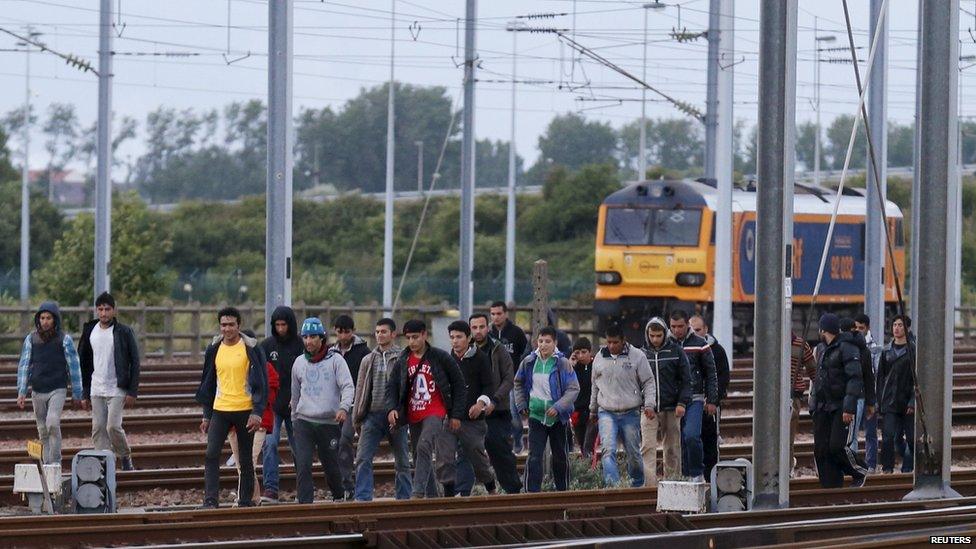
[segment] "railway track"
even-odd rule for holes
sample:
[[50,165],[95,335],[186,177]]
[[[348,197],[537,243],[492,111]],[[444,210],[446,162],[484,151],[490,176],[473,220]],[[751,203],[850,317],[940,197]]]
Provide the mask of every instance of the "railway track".
[[[487,497],[304,505],[280,505],[246,509],[192,510],[110,515],[73,515],[49,517],[13,517],[0,519],[0,535],[8,546],[72,546],[100,544],[199,542],[214,540],[253,540],[299,536],[334,536],[321,541],[349,547],[454,546],[493,543],[525,543],[531,541],[577,539],[613,541],[623,535],[677,547],[732,547],[833,540],[935,528],[947,528],[975,521],[976,498],[951,501],[876,503],[905,493],[911,488],[909,475],[897,475],[876,488],[823,491],[804,481],[791,481],[791,509],[705,515],[655,514],[656,491],[652,488],[509,495]],[[965,495],[976,492],[976,472],[959,473],[953,484]],[[825,491],[835,501],[841,493],[856,494],[848,499],[865,499],[873,503],[819,506]]]
[[[125,416],[123,426],[127,433],[158,433],[162,434],[196,432],[200,423],[201,415],[197,412],[154,414],[149,411],[139,410]],[[0,440],[23,440],[36,437],[36,425],[33,418],[18,418],[16,419],[0,419]],[[732,415],[726,412],[721,419],[720,431],[723,437],[729,438],[752,437],[752,415]],[[91,420],[89,416],[63,417],[61,425],[63,437],[88,437],[91,431]],[[976,404],[956,404],[952,410],[952,425],[956,427],[976,425]],[[803,410],[800,417],[800,433],[812,433],[812,423],[809,415]]]

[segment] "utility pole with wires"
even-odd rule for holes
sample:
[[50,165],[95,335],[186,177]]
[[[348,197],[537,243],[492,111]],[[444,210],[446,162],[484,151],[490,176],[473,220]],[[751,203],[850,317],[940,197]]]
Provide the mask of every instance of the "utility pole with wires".
[[393,297],[392,283],[393,273],[393,236],[394,214],[394,169],[395,157],[394,153],[395,135],[394,84],[396,9],[396,0],[391,0],[390,71],[388,94],[386,151],[386,171],[384,221],[384,250],[383,273],[383,305],[385,314],[392,315]]
[[292,256],[293,145],[292,116],[293,80],[293,0],[278,0],[269,3],[268,28],[268,118],[267,141],[268,153],[267,176],[265,318],[269,320],[276,306],[291,305]]
[[94,280],[94,298],[104,292],[110,291],[111,233],[112,184],[111,179],[112,155],[111,122],[112,84],[112,44],[113,38],[112,17],[112,0],[100,0],[98,95],[97,158],[95,196]]
[[30,61],[31,43],[40,33],[34,31],[29,25],[26,30],[27,40],[17,43],[25,48],[25,92],[24,115],[22,130],[23,150],[22,182],[21,189],[20,266],[20,301],[26,304],[29,300],[30,284],[30,208],[29,175],[30,123],[31,98],[30,77]]
[[834,42],[837,38],[832,35],[824,35],[822,36],[818,34],[818,17],[814,17],[814,34],[815,56],[814,78],[815,84],[814,101],[815,113],[815,129],[816,133],[815,140],[814,171],[814,186],[819,187],[821,182],[820,176],[821,168],[822,129],[821,122],[821,43]]
[[797,0],[761,0],[760,5],[759,92],[758,149],[764,152],[759,155],[757,169],[758,175],[756,233],[756,263],[755,286],[764,290],[756,292],[755,302],[754,387],[754,409],[771,412],[753,414],[753,462],[756,481],[753,510],[781,508],[789,506],[789,370],[792,318],[792,256],[795,123]]
[[869,75],[867,104],[870,130],[873,140],[866,145],[874,148],[873,154],[876,162],[872,162],[872,151],[866,155],[867,163],[865,241],[864,245],[865,255],[864,293],[865,301],[864,311],[871,319],[875,334],[883,334],[885,323],[885,294],[884,275],[886,243],[886,211],[879,206],[886,203],[887,129],[887,59],[888,17],[880,17],[884,0],[870,0],[870,39],[877,49]]
[[938,243],[952,242],[953,209],[950,204],[955,197],[956,180],[952,177],[956,162],[957,106],[959,0],[948,0],[941,2],[919,2],[921,21],[919,36],[921,50],[919,79],[921,83],[918,107],[919,140],[918,175],[925,188],[918,195],[919,224],[916,228],[920,242],[935,243],[925,249],[925,268],[913,269],[913,277],[919,280],[912,297],[917,337],[916,364],[924,366],[916,368],[915,459],[914,485],[906,500],[961,497],[950,485],[951,451],[951,393],[954,334],[953,295],[955,273],[947,247]]
[[734,69],[734,0],[711,0],[708,36],[709,41],[708,100],[706,119],[706,137],[711,123],[711,141],[707,143],[706,166],[706,177],[715,180],[718,193],[718,207],[716,213],[714,285],[713,296],[712,324],[714,337],[732,353],[733,322],[732,313],[732,192],[734,172],[733,129]]
[[517,91],[517,38],[519,30],[525,28],[521,21],[516,20],[509,23],[506,28],[513,35],[512,50],[511,116],[511,133],[509,147],[508,170],[508,189],[506,219],[506,253],[505,276],[505,302],[510,303],[514,302],[515,284],[515,272],[516,192],[516,113]]
[[459,286],[459,307],[461,318],[467,319],[472,312],[473,300],[473,284],[472,279],[474,263],[474,201],[475,179],[475,136],[474,131],[475,115],[475,73],[477,58],[475,48],[476,0],[466,0],[465,29],[463,128],[462,145],[462,169],[460,186],[461,196],[460,221]]

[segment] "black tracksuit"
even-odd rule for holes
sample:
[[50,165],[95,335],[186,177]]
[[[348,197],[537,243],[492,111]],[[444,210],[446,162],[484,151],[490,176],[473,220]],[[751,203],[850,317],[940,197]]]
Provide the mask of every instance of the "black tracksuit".
[[841,333],[825,346],[821,354],[813,389],[814,404],[812,408],[815,444],[814,453],[821,485],[824,489],[842,487],[845,473],[859,479],[867,473],[866,466],[850,449],[851,438],[856,436],[857,429],[843,422],[843,414],[856,415],[858,399],[864,396],[860,352],[851,333]]
[[578,362],[573,366],[576,374],[580,389],[579,394],[574,404],[574,412],[575,422],[573,426],[574,437],[583,457],[588,459],[593,451],[598,433],[597,425],[589,421],[589,408],[592,386],[592,371],[593,363],[592,358],[589,363],[585,364]]
[[719,459],[720,455],[718,441],[721,407],[721,401],[726,397],[730,378],[730,367],[727,353],[724,348],[709,334],[708,339],[715,363],[717,378],[719,401],[719,406],[715,415],[704,414],[702,422],[702,433],[704,473],[706,479],[710,479],[711,471]]

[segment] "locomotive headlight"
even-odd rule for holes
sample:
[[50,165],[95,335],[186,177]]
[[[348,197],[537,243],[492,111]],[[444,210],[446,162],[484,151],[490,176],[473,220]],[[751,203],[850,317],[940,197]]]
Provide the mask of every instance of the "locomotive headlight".
[[596,280],[597,284],[606,285],[616,285],[621,283],[622,278],[619,272],[615,271],[598,271],[596,274]]
[[704,285],[707,276],[703,273],[679,273],[676,277],[676,283],[680,286],[690,286],[695,287]]

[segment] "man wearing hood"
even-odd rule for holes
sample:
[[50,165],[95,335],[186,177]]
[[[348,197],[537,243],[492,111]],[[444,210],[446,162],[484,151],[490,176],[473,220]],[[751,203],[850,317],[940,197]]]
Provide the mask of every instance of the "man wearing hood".
[[39,439],[43,445],[43,461],[47,464],[61,464],[61,435],[60,420],[70,384],[72,398],[76,406],[81,405],[83,395],[81,370],[77,351],[70,335],[62,331],[59,308],[55,302],[44,302],[34,317],[35,330],[24,339],[17,372],[18,408],[24,409],[29,385]]
[[300,331],[306,352],[295,360],[292,371],[292,387],[291,406],[295,437],[295,465],[298,503],[313,503],[314,487],[312,475],[313,451],[317,449],[319,459],[324,468],[328,484],[334,501],[342,501],[346,496],[337,459],[337,452],[342,424],[351,423],[349,418],[354,402],[354,384],[348,367],[340,354],[325,344],[326,333],[321,322],[316,316],[304,320]]
[[657,448],[658,434],[663,435],[664,479],[675,480],[681,477],[681,435],[680,422],[691,402],[691,378],[689,362],[680,344],[673,339],[663,318],[654,317],[646,324],[645,331],[647,346],[643,349],[653,373],[657,392],[656,399],[657,404],[654,417],[641,416],[642,443],[640,448],[644,469],[645,485],[657,485]]
[[605,484],[610,487],[616,486],[620,481],[616,458],[618,436],[623,439],[632,487],[644,486],[644,471],[640,452],[641,438],[641,414],[648,419],[656,418],[657,392],[655,380],[644,352],[628,343],[620,326],[610,324],[605,333],[606,345],[598,352],[593,364],[590,409],[590,419],[598,422],[602,451],[601,457]]
[[215,337],[205,352],[201,383],[196,394],[196,399],[203,407],[203,418],[199,431],[208,435],[205,462],[205,491],[203,508],[218,508],[221,451],[232,426],[237,434],[241,464],[237,507],[253,506],[254,478],[254,465],[252,455],[253,433],[261,427],[262,417],[267,402],[268,384],[265,360],[256,340],[241,332],[241,314],[236,308],[226,307],[217,313],[221,334]]
[[[353,318],[348,315],[343,314],[336,317],[333,323],[336,341],[333,348],[346,362],[353,380],[357,380],[361,362],[370,352],[368,344],[364,339],[355,334],[355,327]],[[346,499],[354,499],[355,484],[353,476],[355,451],[353,446],[355,430],[351,421],[342,424],[338,453],[339,465],[342,476],[343,486],[346,492]]]
[[814,404],[811,408],[814,426],[814,451],[818,474],[822,488],[837,488],[842,486],[845,472],[855,478],[853,486],[863,486],[867,471],[849,447],[851,437],[856,436],[856,426],[852,425],[856,414],[858,400],[864,394],[860,353],[851,333],[841,331],[839,317],[828,312],[822,316],[819,322],[820,332],[824,347],[819,359],[813,391]]
[[111,450],[120,458],[122,470],[134,470],[130,449],[122,425],[123,406],[133,406],[137,396],[140,368],[139,350],[132,329],[116,320],[116,304],[113,296],[108,292],[104,292],[95,299],[97,318],[84,324],[78,349],[82,371],[85,407],[92,406],[92,440],[96,450]]
[[372,501],[374,488],[373,461],[381,440],[387,439],[393,452],[395,464],[395,499],[410,499],[412,489],[407,432],[403,430],[391,430],[386,419],[386,386],[396,360],[402,351],[396,344],[396,323],[390,318],[382,318],[377,322],[374,331],[377,346],[361,362],[356,387],[352,422],[359,435],[356,458],[355,499],[359,501]]
[[262,502],[273,502],[278,500],[280,454],[278,450],[282,428],[286,431],[288,442],[294,456],[294,440],[290,406],[291,396],[291,375],[293,364],[296,358],[304,353],[304,346],[298,334],[297,320],[294,312],[289,306],[279,306],[273,311],[270,323],[270,335],[261,342],[260,346],[268,360],[273,366],[279,378],[278,394],[273,405],[274,416],[272,429],[266,436],[263,449],[263,470],[264,492],[261,498]]

